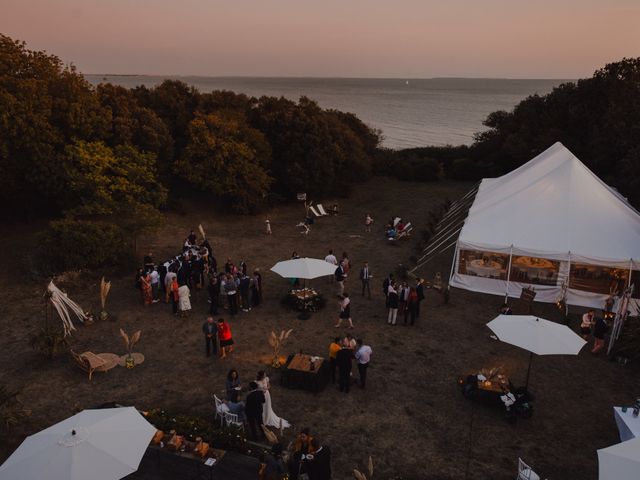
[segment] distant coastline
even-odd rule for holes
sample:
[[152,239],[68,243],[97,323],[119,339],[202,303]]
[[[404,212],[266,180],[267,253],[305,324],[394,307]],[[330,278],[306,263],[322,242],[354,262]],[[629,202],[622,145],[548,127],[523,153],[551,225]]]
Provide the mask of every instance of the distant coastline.
[[296,101],[303,95],[316,101],[323,107],[354,113],[367,124],[381,131],[383,136],[383,146],[394,149],[412,148],[425,146],[470,145],[476,133],[484,130],[483,122],[488,114],[497,110],[511,110],[515,105],[528,96],[536,93],[542,95],[551,91],[553,87],[571,80],[559,79],[499,79],[452,77],[441,77],[425,79],[413,78],[266,77],[174,75],[84,74],[85,78],[93,84],[108,82],[131,88],[141,85],[152,87],[167,79],[181,80],[203,92],[215,90],[227,90],[252,96],[281,96]]

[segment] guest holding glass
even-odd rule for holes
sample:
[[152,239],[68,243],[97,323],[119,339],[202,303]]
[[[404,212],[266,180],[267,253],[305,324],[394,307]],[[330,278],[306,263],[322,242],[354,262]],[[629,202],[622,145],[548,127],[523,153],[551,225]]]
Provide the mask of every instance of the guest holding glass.
[[225,384],[226,392],[226,396],[227,400],[234,402],[238,402],[238,397],[241,386],[240,382],[239,375],[236,369],[231,369],[228,373],[227,378]]

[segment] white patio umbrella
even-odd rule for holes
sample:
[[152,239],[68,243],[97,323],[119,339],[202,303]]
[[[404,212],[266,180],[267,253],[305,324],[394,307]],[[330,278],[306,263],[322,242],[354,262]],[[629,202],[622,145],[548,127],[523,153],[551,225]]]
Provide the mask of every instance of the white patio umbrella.
[[291,278],[312,279],[324,276],[333,275],[337,267],[333,264],[321,259],[305,258],[300,258],[277,262],[270,270],[285,278]]
[[640,469],[640,438],[635,438],[597,451],[598,455],[599,469],[599,480],[637,480]]
[[526,386],[528,387],[531,364],[533,354],[542,355],[576,355],[587,342],[566,326],[530,315],[500,315],[487,324],[487,325],[501,341],[520,347],[530,352],[529,366],[527,373]]
[[27,437],[14,453],[0,467],[0,477],[4,480],[35,480],[39,479],[56,480],[117,480],[136,471],[147,447],[156,430],[134,407],[122,407],[120,408],[85,410],[36,434]]

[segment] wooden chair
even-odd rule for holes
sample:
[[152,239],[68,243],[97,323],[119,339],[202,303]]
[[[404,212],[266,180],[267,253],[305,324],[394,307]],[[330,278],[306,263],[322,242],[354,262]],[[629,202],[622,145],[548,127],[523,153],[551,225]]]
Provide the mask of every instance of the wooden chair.
[[119,357],[118,355],[107,353],[99,354],[95,354],[89,351],[79,354],[71,350],[70,353],[73,360],[80,368],[88,373],[89,382],[91,381],[93,372],[97,371],[101,372],[105,372],[117,366]]

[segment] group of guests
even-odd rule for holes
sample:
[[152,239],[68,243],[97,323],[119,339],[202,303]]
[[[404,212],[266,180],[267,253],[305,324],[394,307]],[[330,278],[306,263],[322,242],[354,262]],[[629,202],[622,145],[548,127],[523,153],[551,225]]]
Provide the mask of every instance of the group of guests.
[[415,286],[410,286],[408,281],[399,282],[394,279],[393,274],[390,274],[383,282],[383,291],[385,295],[385,304],[388,311],[387,324],[396,326],[399,312],[404,318],[404,324],[413,325],[420,314],[420,304],[425,298],[424,281],[421,277],[417,279]]
[[222,318],[219,318],[216,323],[213,317],[209,316],[202,326],[202,330],[204,335],[206,356],[209,357],[213,354],[215,357],[220,351],[220,358],[224,358],[233,351],[234,340],[233,339],[230,325]]
[[359,375],[358,385],[363,389],[366,387],[367,372],[373,351],[371,347],[365,344],[362,338],[355,339],[350,333],[343,338],[336,336],[329,346],[328,356],[332,382],[336,384],[336,370],[338,373],[339,392],[349,393],[352,376],[352,365],[354,359],[356,361]]
[[209,313],[216,316],[221,305],[232,315],[236,315],[240,310],[248,312],[262,302],[262,275],[257,268],[249,275],[247,265],[242,259],[237,267],[229,257],[220,272],[210,243],[204,237],[200,243],[193,229],[184,241],[182,254],[160,264],[155,264],[151,252],[144,257],[144,266],[138,270],[135,284],[141,291],[143,304],[148,305],[159,302],[163,296],[165,303],[171,303],[174,314],[185,316],[192,310],[190,297],[192,291],[206,288],[209,296]]
[[[288,421],[276,415],[272,408],[269,377],[262,370],[257,372],[256,378],[248,384],[248,390],[243,388],[237,369],[231,369],[227,376],[225,384],[225,399],[218,409],[218,414],[229,412],[238,415],[239,422],[246,422],[249,426],[253,440],[264,439],[265,435],[262,427],[265,426],[280,429],[288,428],[290,425]],[[241,400],[242,390],[246,391],[245,401]]]
[[262,456],[259,472],[259,480],[279,480],[283,478],[294,480],[305,478],[309,480],[331,480],[331,453],[329,447],[321,443],[317,436],[312,436],[309,428],[303,428],[286,450],[280,442],[273,445],[269,454]]
[[410,223],[411,222],[406,222],[401,218],[397,217],[392,219],[385,225],[385,235],[387,239],[392,240],[396,239],[400,234],[402,234]]

